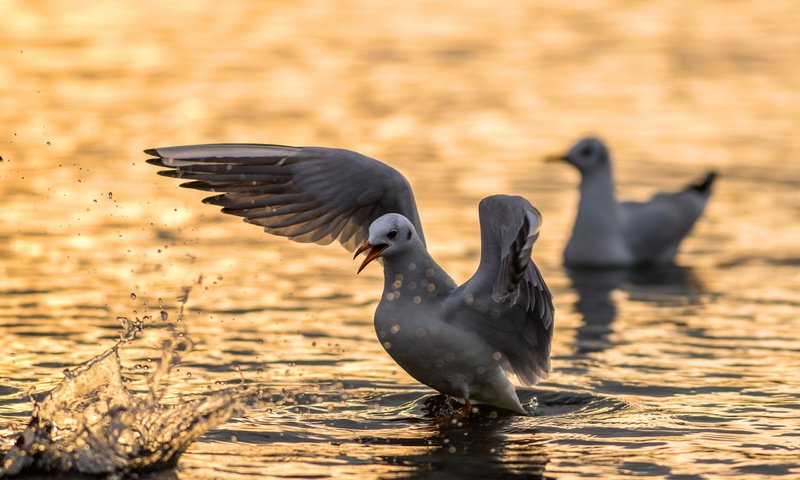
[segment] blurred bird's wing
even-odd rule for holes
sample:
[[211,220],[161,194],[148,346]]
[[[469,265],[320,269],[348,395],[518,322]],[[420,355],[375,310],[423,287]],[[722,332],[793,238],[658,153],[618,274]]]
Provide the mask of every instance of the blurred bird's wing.
[[661,257],[674,255],[682,239],[686,237],[702,214],[711,192],[711,186],[716,175],[712,172],[701,182],[691,185],[678,193],[659,193],[647,202],[624,202],[620,204],[620,211],[624,232],[624,237],[638,262],[658,261]]
[[540,272],[531,259],[531,251],[539,232],[541,217],[538,211],[524,198],[516,196],[494,195],[482,200],[479,207],[481,230],[481,262],[473,277],[454,291],[448,303],[447,311],[448,321],[460,325],[467,330],[474,331],[496,351],[504,368],[515,373],[524,384],[532,384],[548,375],[550,368],[550,347],[553,331],[554,309],[550,292]]
[[378,161],[355,152],[342,149],[251,144],[208,144],[157,148],[144,151],[155,157],[147,162],[171,169],[158,172],[165,176],[193,180],[180,186],[207,191],[224,193],[206,198],[203,202],[223,206],[222,212],[243,217],[246,222],[261,226],[269,233],[286,237],[296,242],[328,244],[336,239],[351,252],[368,239],[368,228],[375,219],[387,213],[399,213],[411,220],[424,243],[424,237],[413,194],[408,182],[398,171]]

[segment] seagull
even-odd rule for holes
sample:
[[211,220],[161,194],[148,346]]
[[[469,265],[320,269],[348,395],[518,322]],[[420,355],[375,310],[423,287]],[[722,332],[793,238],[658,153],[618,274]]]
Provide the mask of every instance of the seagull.
[[609,151],[603,141],[597,138],[590,137],[579,140],[565,154],[547,157],[551,161],[565,161],[578,169],[581,174],[580,197],[577,216],[572,233],[564,252],[564,263],[571,267],[608,268],[621,268],[651,265],[667,265],[672,263],[682,240],[687,236],[701,215],[711,195],[711,188],[716,176],[716,172],[708,172],[704,179],[676,193],[659,193],[646,202],[618,202],[615,196]]
[[395,362],[418,381],[442,393],[463,400],[465,406],[455,415],[460,418],[471,414],[473,401],[527,415],[507,374],[512,373],[526,386],[547,377],[550,370],[550,354],[554,323],[554,310],[551,294],[530,254],[540,231],[542,216],[529,202],[520,196],[492,195],[480,201],[481,258],[475,274],[460,286],[429,255],[412,190],[404,176],[388,165],[358,153],[343,149],[255,144],[209,144],[148,149],[148,163],[170,169],[157,172],[164,176],[192,180],[180,186],[217,193],[203,202],[223,207],[221,212],[243,217],[244,221],[264,228],[266,232],[304,243],[328,244],[337,241],[356,255],[366,254],[356,273],[378,258],[383,262],[384,290],[374,316],[375,331],[382,345]]

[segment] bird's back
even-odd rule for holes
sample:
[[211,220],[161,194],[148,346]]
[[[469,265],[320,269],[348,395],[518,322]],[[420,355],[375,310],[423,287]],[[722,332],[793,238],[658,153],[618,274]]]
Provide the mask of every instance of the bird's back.
[[682,240],[686,237],[702,214],[710,196],[711,186],[716,175],[712,172],[707,175],[703,181],[691,185],[678,193],[658,193],[648,202],[623,202],[618,205],[625,241],[637,264],[664,264],[672,261]]

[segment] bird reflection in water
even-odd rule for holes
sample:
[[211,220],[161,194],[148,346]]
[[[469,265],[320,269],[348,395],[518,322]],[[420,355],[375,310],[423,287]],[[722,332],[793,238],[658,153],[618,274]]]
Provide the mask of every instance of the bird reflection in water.
[[519,478],[531,479],[542,478],[549,458],[535,429],[526,427],[517,421],[520,417],[514,413],[487,406],[472,414],[464,422],[444,423],[429,420],[439,418],[443,412],[459,409],[461,405],[443,395],[434,395],[425,399],[422,409],[428,419],[421,421],[428,430],[424,436],[413,436],[388,440],[406,447],[424,447],[413,449],[414,454],[383,457],[383,461],[396,465],[414,466],[413,470],[405,472],[393,472],[391,478],[417,479],[432,478],[475,479],[497,478],[512,479]]
[[578,297],[574,309],[582,316],[583,324],[576,330],[575,353],[584,355],[605,350],[611,345],[609,337],[613,330],[612,325],[617,315],[618,307],[613,292],[618,289],[626,293],[631,301],[642,301],[654,304],[680,302],[693,302],[706,292],[702,282],[692,268],[675,265],[666,265],[632,269],[583,269],[567,268],[566,272]]

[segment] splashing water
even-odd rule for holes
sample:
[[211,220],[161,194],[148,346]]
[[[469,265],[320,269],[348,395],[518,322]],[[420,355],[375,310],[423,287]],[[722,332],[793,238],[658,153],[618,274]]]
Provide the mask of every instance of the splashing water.
[[228,419],[242,407],[247,398],[254,399],[257,394],[231,390],[218,391],[199,399],[172,404],[162,404],[165,388],[161,385],[178,358],[178,352],[187,350],[190,345],[179,316],[178,323],[170,326],[171,337],[165,341],[159,366],[148,377],[149,395],[137,395],[125,386],[119,352],[122,347],[135,339],[144,327],[144,321],[121,318],[125,330],[119,341],[109,349],[79,366],[65,372],[65,379],[42,400],[35,403],[30,422],[4,457],[0,466],[0,477],[11,476],[29,470],[72,472],[87,474],[122,474],[133,471],[155,470],[174,466],[182,453],[195,439],[211,428]]

